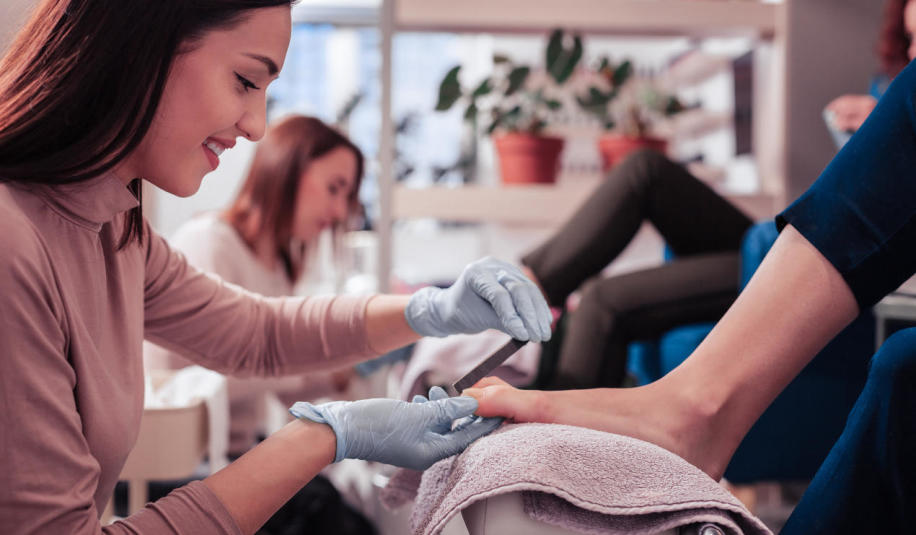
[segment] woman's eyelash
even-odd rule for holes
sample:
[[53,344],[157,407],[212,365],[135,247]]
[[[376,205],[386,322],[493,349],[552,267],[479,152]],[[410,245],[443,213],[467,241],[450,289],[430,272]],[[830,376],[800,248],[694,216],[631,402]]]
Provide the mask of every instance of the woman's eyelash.
[[235,72],[235,76],[245,89],[247,91],[251,89],[257,90],[261,89],[250,81],[239,74]]

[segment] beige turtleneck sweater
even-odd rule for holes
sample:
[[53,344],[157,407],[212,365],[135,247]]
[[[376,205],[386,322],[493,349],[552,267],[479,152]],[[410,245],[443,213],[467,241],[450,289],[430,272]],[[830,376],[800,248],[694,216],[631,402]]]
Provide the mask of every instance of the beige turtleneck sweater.
[[201,482],[189,484],[122,521],[102,528],[98,519],[112,493],[121,468],[137,436],[143,405],[142,338],[187,355],[199,364],[227,374],[271,376],[311,371],[358,361],[372,354],[366,339],[365,310],[369,297],[263,298],[195,270],[146,225],[145,240],[116,251],[126,211],[137,206],[137,200],[114,176],[104,176],[81,184],[53,187],[0,184],[0,445],[0,531],[6,534],[31,533],[239,533],[237,526],[214,494]]

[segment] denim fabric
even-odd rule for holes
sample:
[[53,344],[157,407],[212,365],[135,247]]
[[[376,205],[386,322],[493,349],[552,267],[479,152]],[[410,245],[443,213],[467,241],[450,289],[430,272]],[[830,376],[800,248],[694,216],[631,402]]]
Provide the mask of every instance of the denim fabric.
[[779,229],[790,223],[829,260],[843,276],[854,294],[861,309],[869,307],[898,286],[916,271],[916,127],[916,116],[913,103],[916,92],[916,67],[911,63],[894,80],[867,120],[831,162],[811,188],[776,218]]
[[846,427],[821,467],[781,533],[785,535],[899,534],[915,532],[916,524],[916,438],[916,328],[902,330],[889,338],[873,358],[865,387],[848,418]]

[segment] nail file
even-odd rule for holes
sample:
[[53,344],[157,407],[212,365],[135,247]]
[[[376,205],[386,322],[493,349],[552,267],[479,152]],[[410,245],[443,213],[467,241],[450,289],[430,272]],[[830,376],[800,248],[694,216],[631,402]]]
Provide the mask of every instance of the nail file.
[[485,377],[489,374],[523,346],[528,342],[515,339],[509,339],[511,340],[501,347],[459,380],[448,387],[450,396],[457,396],[465,389],[470,387],[481,379]]

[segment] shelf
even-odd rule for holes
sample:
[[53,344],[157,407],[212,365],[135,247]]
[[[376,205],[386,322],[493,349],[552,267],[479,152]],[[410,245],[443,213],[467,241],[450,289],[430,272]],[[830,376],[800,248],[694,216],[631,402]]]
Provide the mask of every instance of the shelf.
[[697,138],[725,128],[733,127],[734,117],[734,111],[709,111],[701,108],[686,111],[670,118],[665,121],[659,131],[669,133],[671,138],[676,141],[686,138]]
[[344,1],[339,0],[327,1],[317,1],[307,0],[299,2],[292,7],[292,18],[294,23],[321,24],[330,24],[342,26],[376,26],[379,22],[379,7],[378,2]]
[[718,74],[731,72],[733,61],[732,57],[722,54],[711,54],[697,50],[693,50],[675,60],[662,75],[663,83],[669,88],[683,88],[698,84]]
[[478,32],[543,32],[559,26],[591,33],[601,33],[651,35],[716,35],[751,34],[769,37],[775,33],[778,15],[784,5],[750,0],[564,0],[562,9],[558,10],[556,0],[466,0],[459,2],[452,0],[396,0],[394,22],[396,30]]
[[399,186],[393,190],[392,219],[415,218],[434,218],[451,221],[538,225],[556,225],[567,219],[573,210],[585,200],[594,187],[592,181],[581,184],[559,185],[519,185],[490,187],[482,186],[411,188]]
[[[433,218],[450,221],[499,223],[512,225],[555,226],[566,221],[594,190],[597,180],[580,180],[569,184],[547,185],[517,185],[488,187],[484,186],[409,188],[398,186],[393,191],[392,219],[421,218]],[[766,194],[725,194],[726,198],[755,218],[771,217],[773,213],[774,199]]]

